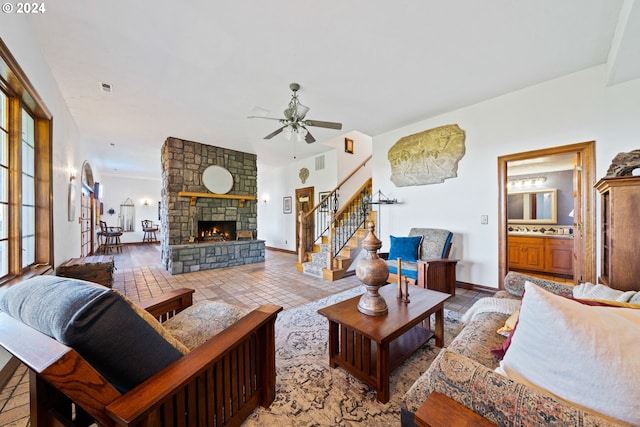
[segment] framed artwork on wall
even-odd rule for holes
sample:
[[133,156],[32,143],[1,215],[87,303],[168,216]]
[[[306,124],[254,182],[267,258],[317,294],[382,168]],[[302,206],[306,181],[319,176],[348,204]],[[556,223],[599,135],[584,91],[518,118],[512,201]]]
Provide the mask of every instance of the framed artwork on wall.
[[345,152],[351,154],[355,153],[354,152],[354,143],[353,139],[347,138],[345,138]]
[[[319,208],[320,213],[321,212],[328,212],[329,210],[329,200],[326,200],[324,203],[323,202]],[[331,193],[328,191],[326,192],[319,192],[319,200],[321,201]]]
[[292,212],[292,197],[290,196],[288,196],[283,198],[283,213],[286,214],[291,214]]

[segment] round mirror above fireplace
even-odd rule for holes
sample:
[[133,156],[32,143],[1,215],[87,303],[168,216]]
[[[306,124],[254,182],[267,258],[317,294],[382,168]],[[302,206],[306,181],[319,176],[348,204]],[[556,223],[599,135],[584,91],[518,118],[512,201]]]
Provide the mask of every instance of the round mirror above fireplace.
[[202,181],[206,188],[210,191],[217,194],[226,194],[233,188],[233,177],[229,171],[225,168],[217,165],[213,165],[206,168],[202,175]]

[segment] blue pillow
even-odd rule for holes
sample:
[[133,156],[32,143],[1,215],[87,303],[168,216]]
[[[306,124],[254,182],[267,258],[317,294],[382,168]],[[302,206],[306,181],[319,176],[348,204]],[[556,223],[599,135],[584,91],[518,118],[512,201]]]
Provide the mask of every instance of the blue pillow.
[[423,236],[400,237],[390,236],[390,240],[391,242],[388,260],[395,260],[400,257],[405,262],[416,262],[419,256],[419,249]]

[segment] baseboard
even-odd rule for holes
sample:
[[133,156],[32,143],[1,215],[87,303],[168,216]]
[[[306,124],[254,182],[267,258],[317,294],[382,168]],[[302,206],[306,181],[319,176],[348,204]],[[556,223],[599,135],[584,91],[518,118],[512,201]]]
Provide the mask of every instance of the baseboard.
[[286,253],[296,255],[297,253],[296,251],[286,250],[287,249],[277,248],[273,247],[265,246],[265,249],[268,250]]
[[456,287],[458,288],[471,290],[483,293],[492,294],[493,294],[499,290],[499,289],[470,283],[458,281],[456,281]]

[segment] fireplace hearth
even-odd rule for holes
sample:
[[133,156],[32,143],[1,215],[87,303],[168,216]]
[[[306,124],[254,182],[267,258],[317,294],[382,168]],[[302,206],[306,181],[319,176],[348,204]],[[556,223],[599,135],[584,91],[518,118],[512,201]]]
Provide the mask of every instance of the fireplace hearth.
[[236,221],[198,221],[198,229],[197,240],[202,242],[219,241],[228,241],[236,239]]

